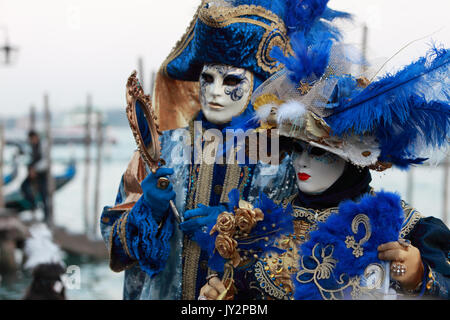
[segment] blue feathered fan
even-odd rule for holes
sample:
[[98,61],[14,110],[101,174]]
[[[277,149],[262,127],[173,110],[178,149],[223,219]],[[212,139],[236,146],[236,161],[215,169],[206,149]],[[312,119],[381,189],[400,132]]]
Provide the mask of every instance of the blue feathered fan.
[[366,194],[359,202],[345,201],[339,207],[339,212],[329,217],[326,222],[318,224],[318,229],[310,233],[310,239],[300,246],[299,272],[293,278],[295,288],[294,297],[301,300],[308,299],[316,300],[325,299],[356,299],[369,296],[374,293],[374,289],[381,286],[384,278],[378,278],[379,283],[368,283],[368,279],[363,276],[373,268],[378,268],[381,276],[383,272],[383,263],[378,258],[377,247],[381,244],[398,239],[404,217],[400,197],[395,194],[387,192],[380,192],[375,195]]

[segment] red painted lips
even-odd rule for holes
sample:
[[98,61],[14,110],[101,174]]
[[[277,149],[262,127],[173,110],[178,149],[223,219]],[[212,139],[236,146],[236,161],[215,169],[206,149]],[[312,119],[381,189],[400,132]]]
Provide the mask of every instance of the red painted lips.
[[311,176],[305,173],[298,173],[298,176],[299,180],[304,181],[308,180],[310,177]]

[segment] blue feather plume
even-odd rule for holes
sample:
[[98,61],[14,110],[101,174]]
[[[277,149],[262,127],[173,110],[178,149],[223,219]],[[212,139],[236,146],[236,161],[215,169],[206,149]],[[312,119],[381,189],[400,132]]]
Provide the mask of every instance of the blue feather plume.
[[407,66],[393,76],[389,74],[365,88],[358,87],[356,79],[341,78],[336,88],[337,93],[335,99],[330,105],[333,110],[333,114],[325,119],[332,129],[334,134],[340,136],[351,133],[359,135],[367,133],[375,133],[380,142],[381,153],[380,160],[390,162],[402,168],[407,168],[410,163],[420,163],[426,159],[417,158],[418,150],[413,149],[414,142],[420,138],[428,147],[440,147],[448,142],[448,138],[450,134],[450,106],[449,101],[450,91],[449,72],[450,52],[446,49],[433,48],[426,56]]
[[352,16],[347,13],[334,10],[327,7],[329,0],[288,0],[286,6],[287,7],[285,19],[285,23],[289,33],[294,33],[298,31],[302,31],[307,34],[318,24],[324,25],[318,21],[321,18],[327,21],[331,21],[338,18],[349,18]]
[[328,64],[332,44],[331,35],[327,32],[320,32],[315,35],[316,39],[315,44],[308,46],[303,32],[297,32],[291,36],[291,44],[294,52],[294,56],[286,57],[278,46],[273,48],[271,54],[272,57],[282,63],[289,72],[289,79],[295,84],[310,77],[317,79],[323,75]]
[[274,47],[270,56],[283,64],[289,72],[289,78],[294,84],[298,84],[301,80],[305,81],[308,77],[312,77],[312,81],[321,77],[324,73],[328,63],[333,40],[337,41],[341,39],[341,33],[337,27],[332,26],[330,22],[338,18],[345,19],[349,19],[353,16],[344,12],[333,10],[327,7],[328,0],[309,0],[299,1],[287,1],[285,21],[294,54],[292,56],[286,57],[280,47]]

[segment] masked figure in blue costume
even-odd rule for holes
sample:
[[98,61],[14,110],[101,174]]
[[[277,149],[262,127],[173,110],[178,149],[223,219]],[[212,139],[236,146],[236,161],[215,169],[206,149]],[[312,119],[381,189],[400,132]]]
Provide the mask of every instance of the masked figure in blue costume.
[[[110,253],[110,265],[112,270],[118,272],[125,270],[124,299],[195,299],[199,294],[199,290],[209,272],[204,252],[188,237],[195,231],[214,221],[227,201],[230,190],[238,189],[242,197],[250,200],[263,191],[269,194],[274,199],[284,199],[295,187],[295,178],[287,174],[287,161],[275,166],[259,162],[231,163],[226,164],[198,162],[193,159],[199,155],[192,151],[198,137],[202,138],[199,143],[204,149],[211,143],[201,131],[223,132],[228,128],[245,130],[257,126],[251,120],[254,111],[250,100],[253,90],[270,76],[281,69],[282,65],[268,55],[275,44],[287,55],[292,51],[288,35],[299,25],[292,25],[284,19],[290,5],[298,6],[298,1],[245,0],[225,1],[202,1],[188,30],[169,55],[157,75],[153,96],[153,103],[162,133],[161,138],[161,154],[167,165],[151,174],[136,151],[122,178],[114,207],[105,207],[101,219],[101,231]],[[304,7],[302,27],[313,23],[326,13],[325,20],[338,17],[339,13],[326,8],[327,1],[312,1],[313,7]],[[162,223],[163,219],[169,208],[169,200],[173,200],[184,221],[179,225],[172,217]],[[171,183],[166,190],[156,188],[159,177],[167,177]],[[285,186],[282,190],[277,188],[280,184]]]
[[[330,47],[306,46],[301,33],[292,36],[294,56],[287,58],[273,52],[287,67],[262,84],[251,98],[262,127],[278,128],[281,136],[281,145],[292,164],[289,169],[296,177],[298,190],[279,204],[281,208],[291,207],[292,230],[278,231],[276,240],[265,237],[270,249],[265,250],[263,246],[253,246],[254,263],[238,266],[234,273],[234,299],[314,299],[433,298],[450,299],[450,231],[442,221],[436,218],[423,216],[393,193],[381,191],[376,193],[370,186],[371,178],[370,170],[384,171],[393,166],[404,169],[421,164],[438,148],[448,149],[450,132],[449,73],[450,54],[446,49],[432,48],[426,56],[407,66],[394,75],[386,75],[370,83],[362,74],[351,76],[349,72],[352,63],[347,58],[343,44],[330,43]],[[226,290],[219,276],[208,280],[201,290],[201,299],[215,299]],[[240,212],[234,214],[225,213],[208,229],[210,237],[234,224],[239,228],[237,220]],[[257,225],[271,215],[264,208],[270,206],[266,204],[256,206],[260,211]],[[195,236],[201,246],[207,248],[204,242],[205,235],[197,232]],[[234,249],[245,255],[238,237]],[[259,234],[255,231],[245,236],[256,240]],[[229,212],[238,206],[236,202],[228,206]],[[317,60],[318,55],[324,57],[323,61]],[[221,250],[216,241],[215,250]]]

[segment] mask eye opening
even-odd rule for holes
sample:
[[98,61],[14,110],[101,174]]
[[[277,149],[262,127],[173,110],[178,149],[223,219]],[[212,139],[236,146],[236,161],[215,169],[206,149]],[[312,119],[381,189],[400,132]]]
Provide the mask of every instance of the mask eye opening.
[[225,77],[223,81],[223,85],[230,86],[235,86],[241,83],[243,79],[237,76],[231,75],[229,75]]
[[309,154],[315,156],[320,156],[324,155],[327,151],[321,148],[317,147],[311,147],[309,151]]
[[305,146],[304,146],[298,142],[294,142],[293,145],[292,153],[296,153],[300,155],[304,152],[305,148]]
[[201,80],[206,83],[213,83],[214,81],[214,77],[211,75],[207,73],[202,73],[201,76]]

